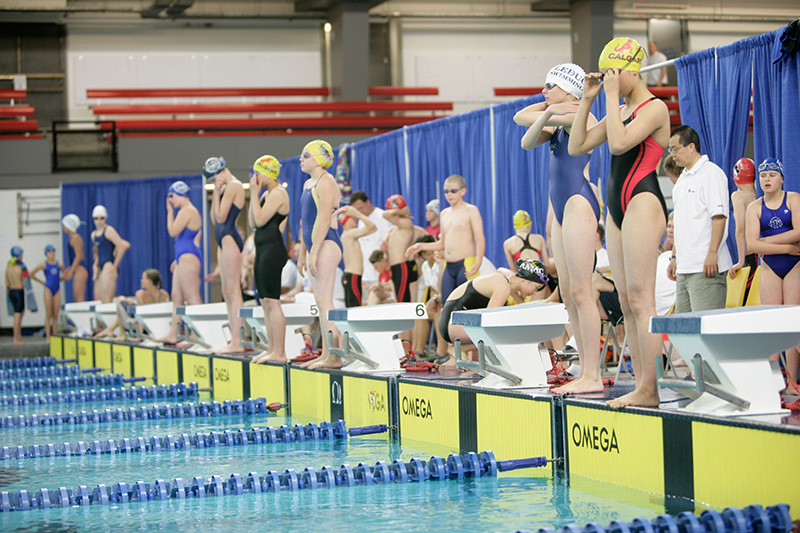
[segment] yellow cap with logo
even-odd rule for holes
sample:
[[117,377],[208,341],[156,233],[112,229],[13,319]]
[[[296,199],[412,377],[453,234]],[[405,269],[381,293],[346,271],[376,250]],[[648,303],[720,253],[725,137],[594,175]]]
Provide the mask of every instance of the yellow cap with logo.
[[267,177],[277,180],[280,173],[281,164],[276,158],[270,155],[265,155],[256,160],[252,167],[253,171],[262,174]]
[[333,151],[331,145],[327,142],[323,140],[315,140],[310,142],[305,146],[304,150],[308,152],[317,162],[322,168],[327,169],[333,164]]
[[598,66],[600,69],[607,68],[615,68],[635,72],[639,72],[641,68],[645,53],[643,48],[633,39],[623,37],[611,40],[604,48],[599,59]]

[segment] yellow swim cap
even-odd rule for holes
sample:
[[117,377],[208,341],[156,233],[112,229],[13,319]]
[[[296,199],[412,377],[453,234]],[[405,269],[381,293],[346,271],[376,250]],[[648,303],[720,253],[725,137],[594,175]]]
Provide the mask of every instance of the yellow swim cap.
[[333,151],[331,145],[327,142],[323,140],[315,140],[310,142],[305,146],[304,151],[307,151],[317,162],[322,168],[327,169],[333,164]]
[[641,68],[641,64],[645,54],[644,49],[640,46],[638,42],[632,39],[623,37],[611,40],[604,48],[599,59],[598,66],[600,69],[607,68],[616,68],[635,72],[639,72]]
[[280,173],[281,164],[276,158],[270,155],[265,155],[256,160],[252,167],[253,171],[262,174],[267,177],[277,180]]
[[523,210],[518,210],[513,216],[513,224],[515,229],[523,228],[531,225],[531,221],[529,213]]

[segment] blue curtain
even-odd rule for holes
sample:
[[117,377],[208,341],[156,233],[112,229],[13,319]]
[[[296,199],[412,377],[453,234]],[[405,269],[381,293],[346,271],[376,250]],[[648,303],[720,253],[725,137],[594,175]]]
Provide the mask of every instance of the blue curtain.
[[503,257],[502,242],[496,242],[487,232],[497,220],[492,203],[493,194],[492,185],[490,111],[488,107],[474,111],[406,128],[409,171],[413,181],[424,183],[427,191],[432,191],[430,198],[439,197],[442,210],[447,207],[442,191],[444,181],[449,175],[458,174],[464,177],[467,185],[466,201],[477,206],[483,218],[487,245],[485,254],[495,265]]
[[[496,215],[492,223],[486,223],[487,240],[498,243],[502,246],[503,241],[514,234],[512,219],[514,213],[521,209],[527,211],[531,216],[533,233],[545,235],[548,204],[549,172],[549,145],[545,144],[528,151],[521,149],[520,142],[527,128],[514,124],[513,117],[516,113],[527,106],[544,101],[544,96],[540,94],[493,106],[495,133],[496,188],[497,192]],[[498,266],[506,266],[506,260],[501,248]]]
[[[730,192],[736,191],[736,187],[732,179],[732,169],[735,162],[744,155],[749,124],[750,95],[752,64],[752,48],[747,42],[740,41],[732,44],[688,55],[676,60],[682,122],[692,127],[698,132],[701,142],[701,152],[705,154],[728,175],[728,187]],[[731,212],[728,218],[729,230],[727,244],[733,257],[737,257],[735,238],[735,222]]]
[[405,198],[414,218],[414,223],[423,227],[426,225],[424,216],[425,204],[431,199],[427,197],[425,188],[412,176],[409,188],[406,183],[405,152],[402,128],[394,131],[353,144],[353,155],[351,163],[352,191],[361,190],[365,192],[374,206],[383,209],[387,198],[394,194],[400,194]]
[[[139,289],[142,272],[150,268],[158,269],[161,274],[164,289],[170,292],[172,277],[169,267],[174,259],[174,240],[168,235],[166,227],[166,198],[169,187],[175,181],[182,180],[191,187],[190,200],[202,212],[202,203],[206,198],[201,175],[190,175],[110,182],[67,184],[62,185],[61,211],[63,216],[73,212],[84,222],[78,230],[84,240],[90,276],[87,285],[87,299],[91,300],[93,292],[92,269],[93,254],[89,236],[94,227],[91,215],[94,205],[105,205],[109,215],[107,223],[116,229],[122,238],[130,242],[131,246],[121,262],[117,286],[117,295],[132,295]],[[73,302],[72,285],[69,281],[66,285],[66,302]],[[68,262],[67,253],[68,241],[65,234],[63,245],[65,266]],[[204,228],[204,238],[208,239],[208,228]]]
[[720,131],[719,101],[719,94],[716,82],[717,75],[715,53],[714,49],[709,49],[677,58],[675,64],[678,75],[679,98],[682,123],[696,129],[700,139],[701,145],[700,150],[703,154],[707,154],[711,160],[720,165],[719,157],[722,152],[722,136],[724,132]]
[[785,190],[800,191],[800,158],[797,153],[800,142],[800,133],[797,128],[800,123],[800,96],[797,91],[800,80],[800,55],[784,58],[773,62],[773,56],[776,43],[786,27],[745,40],[753,48],[753,61],[757,67],[753,69],[753,103],[755,156],[756,164],[769,157],[777,157],[782,161],[786,172],[784,183]]

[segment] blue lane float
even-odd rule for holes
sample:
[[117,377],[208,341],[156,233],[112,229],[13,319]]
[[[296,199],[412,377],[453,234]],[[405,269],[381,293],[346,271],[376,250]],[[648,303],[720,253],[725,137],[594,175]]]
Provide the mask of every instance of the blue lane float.
[[5,380],[55,377],[78,376],[82,374],[81,368],[75,364],[66,365],[35,367],[6,368],[0,369],[0,379]]
[[[59,457],[110,454],[172,451],[210,448],[318,441],[328,441],[345,439],[349,436],[385,433],[389,428],[385,425],[358,427],[347,429],[344,421],[340,420],[335,423],[324,422],[319,425],[312,423],[304,426],[299,424],[293,427],[285,425],[277,428],[269,427],[265,429],[255,428],[246,430],[199,433],[192,435],[182,434],[176,438],[172,435],[161,437],[154,436],[148,439],[141,437],[114,439],[98,441],[7,447],[0,448],[0,460],[25,459],[33,459],[41,457]],[[261,403],[240,405],[242,411],[253,411],[261,407]]]
[[124,401],[134,401],[156,399],[185,399],[197,397],[199,392],[198,385],[195,381],[188,385],[184,384],[157,385],[145,386],[135,386],[107,389],[96,389],[62,392],[51,392],[4,396],[0,397],[0,404],[4,407],[15,407],[33,405],[81,404],[95,402]]
[[636,518],[630,522],[616,520],[605,526],[595,523],[589,523],[582,527],[572,524],[556,530],[549,528],[540,528],[536,533],[756,533],[790,533],[793,527],[789,505],[780,504],[764,508],[759,505],[751,505],[744,508],[729,507],[720,512],[713,510],[704,510],[699,517],[690,512],[683,512],[675,516],[663,514],[651,520],[644,518]]
[[23,368],[28,368],[51,367],[68,362],[74,363],[75,359],[69,360],[58,360],[51,356],[42,356],[44,357],[21,358],[0,360],[0,370]]
[[[160,478],[151,484],[140,481],[133,484],[124,483],[100,484],[91,489],[83,484],[71,490],[61,486],[57,490],[41,489],[35,492],[24,490],[12,492],[0,492],[0,512],[28,511],[33,509],[84,506],[175,499],[220,497],[269,492],[297,491],[313,489],[350,487],[433,481],[458,480],[496,476],[501,463],[505,469],[528,468],[535,464],[543,466],[549,461],[545,458],[533,458],[519,462],[509,461],[498,462],[491,451],[462,455],[450,455],[446,460],[436,456],[431,457],[429,461],[414,458],[407,463],[399,459],[392,462],[378,461],[374,466],[361,463],[354,468],[346,463],[335,469],[329,466],[316,469],[309,467],[302,470],[287,469],[283,472],[270,471],[264,476],[252,471],[245,476],[235,473],[226,478],[197,476],[188,481],[178,478],[167,481]],[[348,434],[342,423],[328,428],[331,436]],[[320,425],[320,435],[324,432]]]
[[[0,381],[0,391],[4,392],[27,391],[43,391],[70,388],[87,387],[91,388],[100,387],[122,386],[126,384],[144,381],[146,377],[135,377],[125,378],[123,374],[98,374],[89,373],[85,375],[74,375],[47,377],[9,379]],[[100,369],[88,369],[92,370],[102,370]]]
[[69,412],[65,414],[57,412],[53,415],[46,413],[41,415],[35,414],[27,416],[23,415],[7,416],[0,419],[0,428],[7,429],[26,427],[72,425],[93,423],[94,424],[148,420],[215,417],[239,415],[266,414],[270,412],[270,407],[264,398],[255,399],[230,401],[193,404],[176,404],[159,406],[157,405],[112,409],[85,411],[77,413]]

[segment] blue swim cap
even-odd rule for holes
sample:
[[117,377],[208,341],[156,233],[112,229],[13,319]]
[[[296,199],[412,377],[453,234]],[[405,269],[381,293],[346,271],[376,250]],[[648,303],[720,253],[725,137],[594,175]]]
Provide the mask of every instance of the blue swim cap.
[[23,253],[23,249],[19,246],[13,246],[11,249],[11,256],[17,258],[19,258]]
[[212,157],[208,159],[205,163],[203,167],[202,173],[204,178],[208,181],[212,180],[216,175],[226,168],[226,163],[223,157]]
[[175,194],[184,197],[188,197],[189,192],[190,188],[185,182],[181,181],[177,181],[170,186],[168,193]]
[[45,247],[44,251],[45,253],[46,254],[51,251],[55,252],[56,250],[56,249],[53,245],[49,244]]
[[766,158],[758,167],[758,171],[759,173],[770,170],[774,171],[778,171],[784,178],[785,176],[784,168],[780,160],[776,158]]

